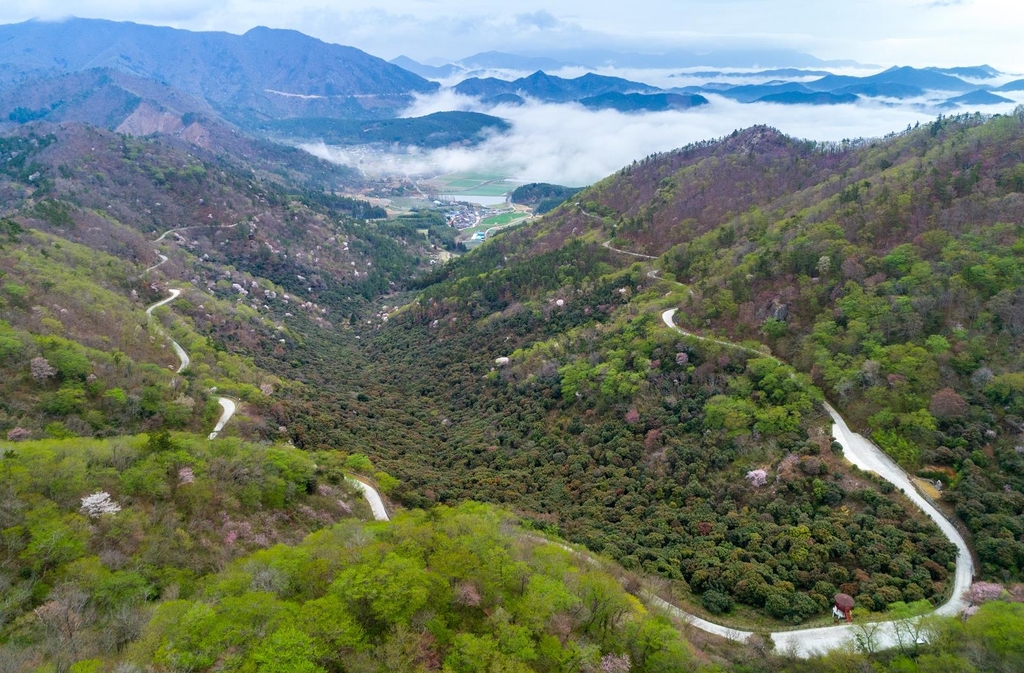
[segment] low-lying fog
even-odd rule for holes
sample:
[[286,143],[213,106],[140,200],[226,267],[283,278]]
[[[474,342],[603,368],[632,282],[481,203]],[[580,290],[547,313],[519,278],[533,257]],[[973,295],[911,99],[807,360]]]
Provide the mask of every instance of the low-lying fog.
[[[473,148],[457,147],[425,151],[414,148],[397,148],[390,154],[356,152],[319,143],[303,146],[306,150],[325,159],[354,166],[370,174],[399,174],[428,177],[452,172],[479,171],[502,173],[517,180],[549,182],[574,186],[588,185],[651,153],[671,150],[695,141],[723,137],[734,130],[765,123],[795,137],[823,141],[878,137],[904,130],[907,126],[932,121],[940,114],[958,113],[966,110],[941,110],[921,101],[862,102],[849,105],[827,106],[760,104],[741,104],[719,96],[707,95],[711,104],[687,111],[633,114],[610,111],[590,111],[576,104],[555,105],[532,102],[524,106],[482,107],[478,100],[443,91],[420,99],[402,116],[414,117],[447,110],[468,110],[484,112],[507,119],[513,126],[507,133],[492,136]],[[986,114],[1011,112],[1016,105],[1006,104],[980,109]],[[1024,91],[1001,95],[1024,102]]]

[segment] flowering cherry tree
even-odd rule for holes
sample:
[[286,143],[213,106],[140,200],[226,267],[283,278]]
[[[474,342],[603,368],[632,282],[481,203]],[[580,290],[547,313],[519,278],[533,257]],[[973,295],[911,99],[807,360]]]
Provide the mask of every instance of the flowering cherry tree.
[[628,654],[617,655],[613,654],[607,654],[601,658],[601,673],[629,673],[631,670],[631,660]]
[[121,510],[120,505],[112,499],[109,493],[101,491],[82,498],[81,510],[91,518],[97,518],[102,515],[107,514],[113,514]]
[[988,582],[976,582],[965,592],[964,598],[974,605],[979,605],[983,603],[999,599],[1003,595],[1004,588],[1001,584]]
[[30,368],[32,376],[36,381],[44,381],[56,375],[58,371],[43,357],[35,357],[30,362]]
[[746,479],[755,487],[759,487],[764,486],[767,482],[767,472],[763,469],[750,470],[746,475]]

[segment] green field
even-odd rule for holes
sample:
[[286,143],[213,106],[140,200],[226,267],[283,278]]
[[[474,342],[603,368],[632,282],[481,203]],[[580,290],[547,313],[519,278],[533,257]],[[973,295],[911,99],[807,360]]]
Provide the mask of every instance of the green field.
[[482,182],[505,179],[506,175],[499,173],[477,172],[456,172],[440,176],[435,180],[440,181],[460,181],[458,180],[474,181],[478,183]]
[[514,186],[508,183],[490,183],[481,185],[468,189],[459,189],[446,188],[442,193],[452,194],[484,196],[504,196],[513,190]]
[[442,184],[444,184],[445,189],[453,190],[458,189],[472,189],[481,185],[484,181],[469,179],[460,179],[456,180],[446,181]]
[[517,220],[524,219],[529,216],[525,213],[519,212],[508,212],[486,218],[481,221],[481,225],[485,228],[491,226],[496,226],[505,225]]
[[507,226],[518,223],[528,218],[528,214],[522,213],[509,212],[485,218],[481,223],[473,227],[461,230],[459,238],[462,240],[467,240],[477,233],[483,231],[496,227],[500,227]]
[[439,193],[444,194],[488,196],[502,196],[512,191],[517,185],[506,181],[506,176],[498,174],[467,172],[469,173],[454,173],[437,177],[430,181],[436,188]]

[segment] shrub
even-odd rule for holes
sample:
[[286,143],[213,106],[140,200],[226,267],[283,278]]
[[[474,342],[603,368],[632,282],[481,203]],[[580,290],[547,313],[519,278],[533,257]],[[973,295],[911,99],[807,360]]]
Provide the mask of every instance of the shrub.
[[725,593],[712,589],[705,592],[702,596],[702,606],[713,614],[719,614],[731,612],[733,608],[733,599]]

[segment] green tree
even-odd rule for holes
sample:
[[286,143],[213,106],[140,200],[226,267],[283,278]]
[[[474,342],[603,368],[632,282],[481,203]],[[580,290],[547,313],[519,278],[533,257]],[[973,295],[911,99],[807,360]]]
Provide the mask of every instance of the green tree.
[[315,663],[320,656],[311,637],[294,626],[286,625],[276,631],[257,645],[249,656],[250,665],[243,668],[253,670],[257,673],[319,673],[326,670]]

